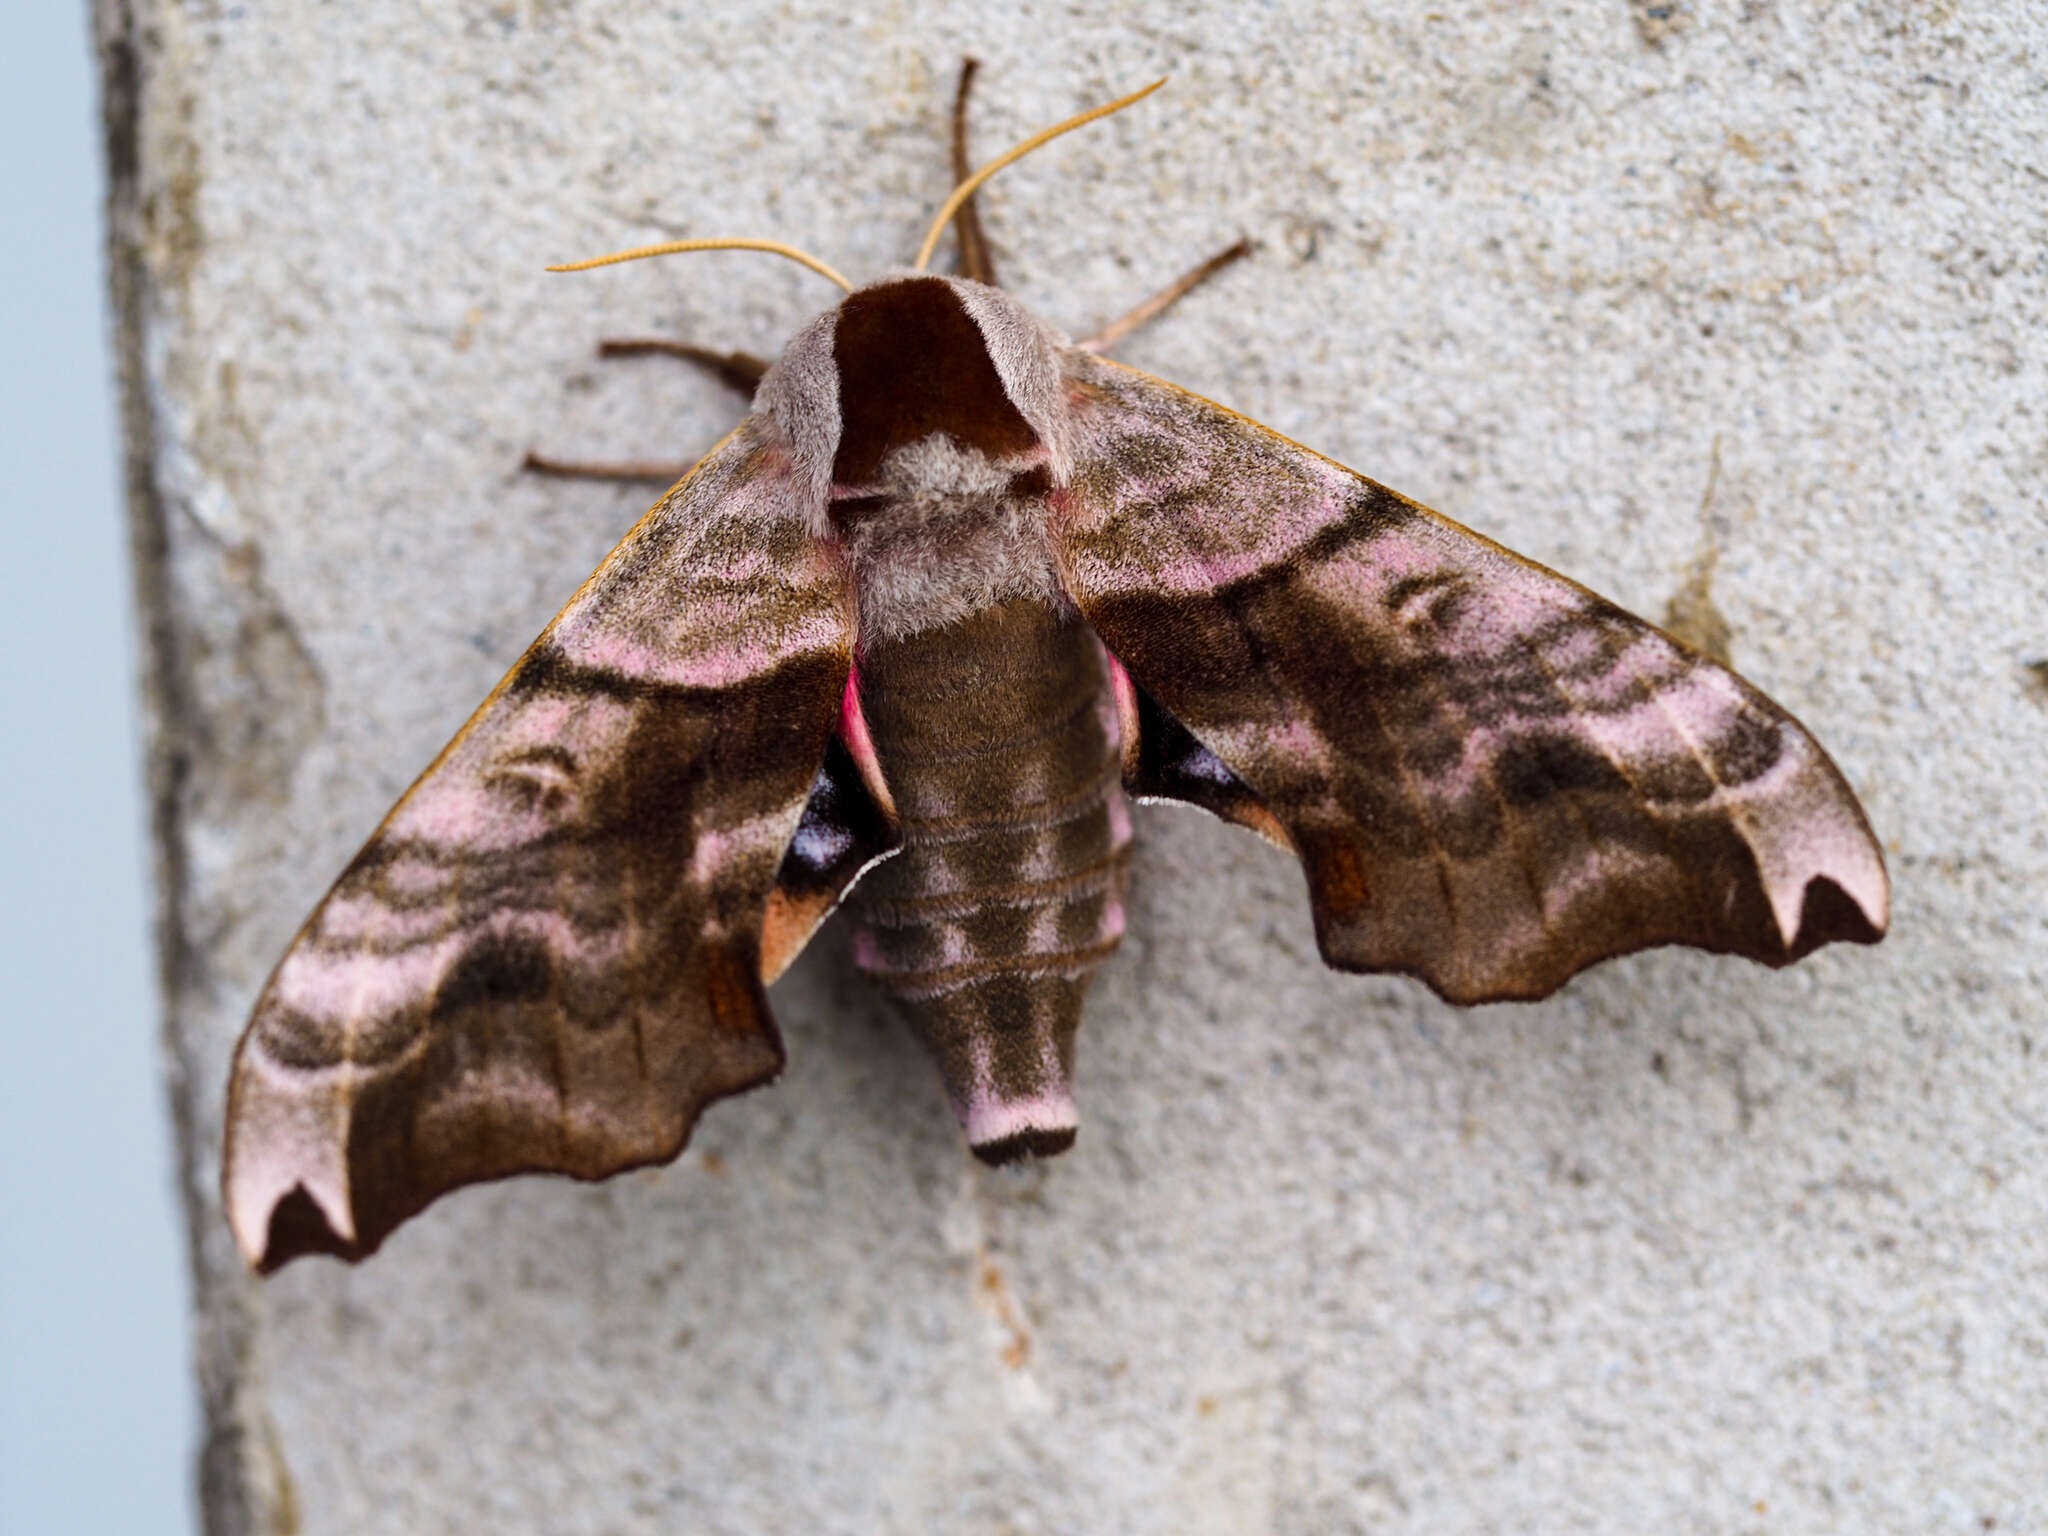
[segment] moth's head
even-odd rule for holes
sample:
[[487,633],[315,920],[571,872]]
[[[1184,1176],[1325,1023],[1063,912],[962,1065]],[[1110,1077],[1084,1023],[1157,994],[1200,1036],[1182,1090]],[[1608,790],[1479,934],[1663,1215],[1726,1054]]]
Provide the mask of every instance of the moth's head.
[[1012,465],[1058,459],[1059,373],[1056,351],[1062,340],[1013,298],[987,285],[948,276],[903,271],[854,290],[841,304],[800,331],[764,380],[755,404],[775,418],[801,464],[824,495],[872,486],[892,452],[937,434],[992,460]]
[[959,182],[932,222],[913,265],[858,288],[819,259],[777,241],[731,238],[679,240],[549,269],[572,271],[674,252],[725,249],[762,250],[796,260],[847,290],[847,299],[798,333],[762,381],[755,406],[775,418],[813,489],[819,516],[835,493],[872,485],[890,453],[936,436],[1013,468],[1043,464],[1056,483],[1063,479],[1067,461],[1058,435],[1059,337],[1010,297],[988,285],[925,271],[940,238],[965,202],[993,173],[1060,135],[1131,105],[1166,84],[1163,80],[1039,132]]

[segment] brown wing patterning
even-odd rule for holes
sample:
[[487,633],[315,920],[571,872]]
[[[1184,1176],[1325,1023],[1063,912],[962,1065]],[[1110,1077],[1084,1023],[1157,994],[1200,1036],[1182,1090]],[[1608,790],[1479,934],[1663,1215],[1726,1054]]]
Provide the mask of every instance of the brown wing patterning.
[[763,910],[825,751],[847,676],[852,634],[851,586],[842,566],[809,535],[792,497],[789,458],[764,420],[752,417],[641,521],[396,808],[316,910],[264,989],[235,1059],[224,1186],[229,1215],[246,1256],[266,1270],[311,1250],[359,1258],[434,1197],[461,1184],[532,1170],[591,1178],[677,1154],[704,1103],[772,1077],[783,1057],[761,986]]
[[1831,940],[1875,941],[1887,926],[1888,887],[1881,856],[1853,792],[1799,723],[1744,681],[1581,587],[1220,407],[1149,377],[1076,351],[1065,360],[1077,434],[1071,486],[1055,493],[1052,538],[1065,587],[1135,681],[1219,757],[1278,819],[1306,865],[1321,947],[1334,966],[1412,973],[1455,1002],[1544,996],[1588,963],[1651,945],[1680,942],[1782,965]]

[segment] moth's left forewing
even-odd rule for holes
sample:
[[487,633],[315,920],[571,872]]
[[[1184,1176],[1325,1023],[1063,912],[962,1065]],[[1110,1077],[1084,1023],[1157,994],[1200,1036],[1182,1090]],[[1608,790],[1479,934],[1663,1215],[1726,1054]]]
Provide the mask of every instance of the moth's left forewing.
[[1323,953],[1336,966],[1413,973],[1456,1002],[1543,995],[1595,960],[1676,941],[1782,964],[1834,939],[1875,940],[1888,922],[1888,883],[1874,837],[1842,775],[1797,721],[1736,676],[1575,584],[1245,419],[1163,382],[1081,352],[1065,354],[1075,451],[1071,482],[1054,496],[1050,534],[1066,587],[1131,677],[1240,779],[1279,822],[1306,865]]
[[703,1104],[773,1076],[783,1057],[762,989],[765,910],[832,732],[851,661],[851,582],[834,553],[812,535],[786,450],[760,417],[746,423],[636,526],[386,819],[307,922],[257,1001],[231,1080],[223,1185],[230,1219],[250,1261],[268,1269],[308,1250],[362,1257],[404,1218],[459,1184],[533,1170],[593,1177],[675,1155]]

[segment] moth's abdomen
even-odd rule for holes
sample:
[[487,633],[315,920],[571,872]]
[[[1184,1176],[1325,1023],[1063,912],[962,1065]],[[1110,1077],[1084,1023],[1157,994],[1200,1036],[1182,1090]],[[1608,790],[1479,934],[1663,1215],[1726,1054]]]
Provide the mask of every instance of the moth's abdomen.
[[860,967],[901,1004],[933,1053],[975,1153],[992,1162],[1064,1150],[1075,1134],[1069,1075],[1086,982],[1121,937],[1130,816],[1121,786],[1114,708],[1100,646],[1084,623],[1041,602],[1019,598],[959,622],[871,646],[861,659],[861,700],[902,823],[903,850],[857,886],[851,915]]

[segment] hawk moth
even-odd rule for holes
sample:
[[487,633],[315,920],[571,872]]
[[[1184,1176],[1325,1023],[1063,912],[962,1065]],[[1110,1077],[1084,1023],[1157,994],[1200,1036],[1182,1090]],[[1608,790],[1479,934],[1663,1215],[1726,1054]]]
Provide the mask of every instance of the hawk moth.
[[[972,1149],[990,1162],[1063,1151],[1076,1134],[1069,1079],[1085,987],[1120,939],[1133,798],[1191,802],[1299,856],[1322,955],[1332,967],[1412,975],[1453,1003],[1542,997],[1597,960],[1677,942],[1782,966],[1831,941],[1876,942],[1888,925],[1888,875],[1863,811],[1835,765],[1797,722],[1748,683],[1590,591],[1227,409],[1107,358],[1066,338],[997,286],[971,198],[991,172],[1087,113],[966,176],[963,76],[955,120],[956,187],[915,264],[858,287],[796,252],[849,293],[796,333],[773,366],[713,359],[757,386],[751,412],[628,533],[388,816],[317,907],[266,984],[235,1056],[222,1182],[241,1251],[265,1271],[308,1251],[365,1257],[402,1221],[458,1185],[537,1170],[591,1179],[677,1156],[705,1104],[772,1079],[784,1057],[764,991],[845,897],[857,965],[900,1003],[932,1055]],[[934,242],[959,212],[962,274],[925,271]]]

